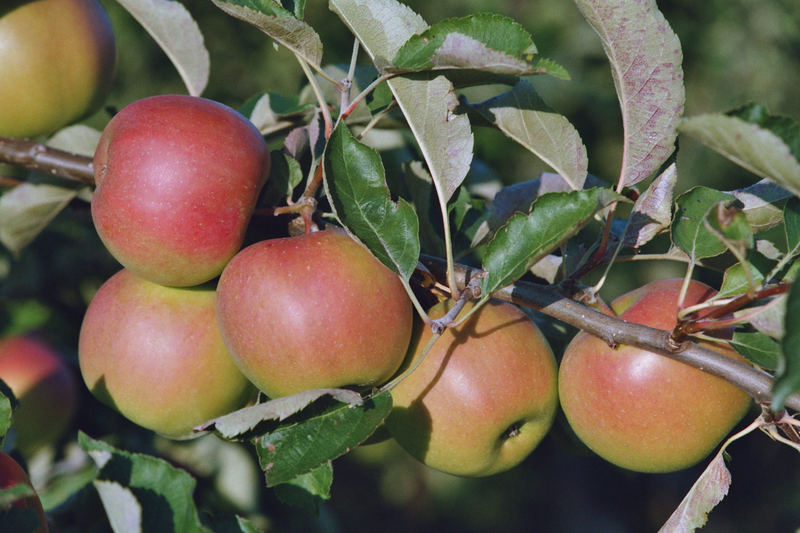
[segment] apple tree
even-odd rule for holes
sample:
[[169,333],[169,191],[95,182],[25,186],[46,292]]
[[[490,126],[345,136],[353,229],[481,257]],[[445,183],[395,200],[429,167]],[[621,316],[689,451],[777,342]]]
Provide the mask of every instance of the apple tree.
[[[210,0],[201,8],[171,0],[116,0],[110,20],[98,1],[12,1],[0,14],[0,217],[0,437],[7,462],[24,465],[0,479],[2,523],[21,531],[246,531],[338,527],[333,511],[341,490],[356,500],[376,497],[358,492],[359,472],[383,468],[383,480],[410,510],[418,492],[466,483],[500,511],[526,505],[517,493],[537,494],[559,509],[542,526],[556,531],[601,524],[679,532],[713,527],[734,480],[728,459],[757,462],[762,450],[800,450],[800,291],[794,285],[800,260],[800,126],[757,103],[688,113],[683,44],[654,0],[576,0],[568,5],[594,35],[617,98],[583,103],[612,109],[620,126],[613,163],[596,163],[580,121],[547,105],[540,89],[592,83],[582,72],[566,68],[533,41],[532,29],[501,12],[479,12],[432,21],[398,0],[331,0],[325,5],[297,0]],[[294,93],[263,87],[238,100],[212,100],[216,33],[228,27],[277,49],[275,71],[299,73],[302,87]],[[113,86],[130,73],[116,63],[116,23],[150,38],[181,81],[164,92],[122,98]],[[733,187],[679,159],[684,140],[723,156],[747,178]],[[606,497],[636,498],[643,483],[664,500],[639,521],[620,522],[597,510]],[[576,497],[566,479],[603,490],[586,518],[564,502]],[[366,511],[338,522],[342,529],[393,528]],[[797,483],[796,455],[788,455],[770,475]],[[258,70],[248,63],[227,83],[248,85]],[[443,523],[408,520],[396,526],[441,529]],[[236,41],[237,65],[257,61]],[[617,290],[623,277],[648,280],[640,286]],[[527,516],[505,530],[531,525]],[[198,25],[193,10],[211,14]]]

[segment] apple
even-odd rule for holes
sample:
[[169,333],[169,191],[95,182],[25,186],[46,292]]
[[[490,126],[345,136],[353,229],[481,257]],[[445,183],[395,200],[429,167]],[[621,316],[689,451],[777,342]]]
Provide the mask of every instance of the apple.
[[[6,490],[21,484],[27,485],[33,489],[29,476],[16,460],[4,452],[0,452],[0,489]],[[33,495],[27,496],[13,502],[11,506],[16,509],[26,510],[30,510],[38,514],[40,526],[34,530],[34,533],[48,533],[48,528],[43,508],[40,499],[35,493]],[[11,508],[4,508],[0,507],[0,525],[4,524],[10,527],[8,523],[13,521],[16,525],[21,527],[23,520],[25,525],[29,524],[28,517],[14,516],[9,516],[11,513]]]
[[33,337],[13,336],[0,340],[0,377],[10,388],[19,402],[19,406],[14,412],[13,421],[17,437],[17,448],[28,457],[38,450],[60,438],[68,427],[75,412],[77,401],[77,389],[74,376],[56,351],[46,343]]
[[239,368],[257,387],[270,397],[286,396],[309,389],[349,386],[363,387],[382,383],[391,377],[403,361],[412,331],[412,308],[409,297],[398,277],[343,231],[326,230],[297,236],[261,241],[244,249],[233,258],[221,275],[217,289],[218,319],[225,343]]
[[92,217],[99,236],[112,255],[125,267],[135,274],[156,283],[172,286],[191,286],[201,284],[217,276],[230,259],[240,248],[260,190],[266,180],[270,165],[269,149],[258,130],[244,117],[229,107],[203,98],[180,95],[160,95],[139,100],[123,108],[104,129],[93,159],[96,187],[91,206]]
[[[680,362],[631,346],[610,347],[600,339],[582,331],[567,346],[559,371],[559,387],[562,408],[573,430],[589,448],[613,464],[634,471],[656,473],[671,472],[691,467],[706,457],[746,413],[751,403],[748,395],[722,379]],[[682,279],[667,279],[652,282],[615,300],[611,306],[624,320],[665,330],[672,330],[677,322],[677,306]],[[691,281],[683,305],[692,305],[706,300],[716,293],[712,288],[697,281]],[[719,344],[703,341],[701,345],[738,360],[744,360],[725,343]]]
[[215,292],[210,288],[183,288],[167,287],[144,280],[123,269],[104,283],[91,301],[83,320],[78,345],[80,369],[86,385],[95,396],[137,424],[171,438],[191,436],[192,428],[210,419],[243,407],[252,397],[254,391],[251,385],[235,366],[223,343],[216,321]]
[[[557,372],[555,360],[549,344],[533,321],[512,304],[490,300],[460,327],[446,329],[416,369],[391,390],[394,406],[386,422],[389,432],[409,453],[427,465],[441,471],[462,476],[487,476],[510,469],[522,462],[537,446],[551,427],[557,407]],[[414,341],[412,365],[418,360],[432,337],[431,328],[424,328]],[[445,314],[449,304],[441,303],[430,310],[429,315],[434,318]]]
[[0,136],[13,137],[32,137],[50,133],[90,114],[103,103],[113,80],[116,60],[115,40],[109,19],[100,3],[95,0],[38,0],[25,2],[0,16],[0,99]]

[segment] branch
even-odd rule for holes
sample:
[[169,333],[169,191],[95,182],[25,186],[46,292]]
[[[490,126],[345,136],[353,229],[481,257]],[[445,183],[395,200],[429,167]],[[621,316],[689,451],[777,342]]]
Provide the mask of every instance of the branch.
[[34,141],[0,137],[0,163],[5,163],[38,171],[51,175],[87,184],[94,185],[94,176],[91,158],[56,149]]
[[[689,341],[677,346],[670,342],[670,332],[632,323],[610,316],[567,298],[558,291],[557,287],[523,282],[518,282],[494,293],[494,297],[536,310],[601,338],[610,345],[623,344],[634,346],[675,359],[724,379],[751,395],[759,404],[770,403],[773,380],[771,376],[750,366]],[[446,262],[442,259],[423,255],[421,261],[439,281],[446,279]],[[458,264],[456,268],[456,280],[460,288],[464,288],[471,279],[483,274],[482,270]],[[800,394],[795,394],[786,399],[786,406],[794,410],[800,410]]]

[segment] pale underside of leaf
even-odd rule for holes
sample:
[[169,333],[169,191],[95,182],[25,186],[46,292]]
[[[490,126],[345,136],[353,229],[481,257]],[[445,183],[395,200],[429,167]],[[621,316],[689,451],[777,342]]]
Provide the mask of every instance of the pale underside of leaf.
[[503,75],[520,76],[532,74],[536,72],[529,63],[499,51],[490,49],[483,43],[469,36],[458,33],[449,33],[442,44],[430,59],[434,69],[446,69],[461,68],[483,70]]
[[742,209],[753,231],[758,232],[767,230],[783,222],[783,210],[777,205],[792,197],[791,192],[768,179],[763,179],[749,187],[727,192],[739,200],[742,204]]
[[467,114],[455,114],[458,101],[451,82],[445,76],[438,76],[431,80],[403,78],[395,78],[388,82],[403,113],[415,137],[427,164],[440,200],[440,204],[444,207],[466,176],[472,160],[474,139]]
[[331,10],[335,12],[359,40],[374,62],[386,64],[396,55],[398,49],[413,35],[421,32],[428,28],[428,24],[415,12],[403,4],[394,0],[330,0],[329,5]]
[[659,175],[642,195],[636,201],[627,225],[623,242],[624,246],[638,247],[642,246],[670,225],[672,216],[671,205],[672,207],[674,189],[677,182],[677,171],[674,163]]
[[186,8],[179,2],[168,0],[117,0],[143,26],[164,51],[178,71],[190,95],[199,96],[205,88],[208,81],[210,66],[209,54],[205,46],[202,33]]
[[577,131],[565,117],[552,111],[546,105],[527,81],[521,81],[511,90],[474,106],[476,109],[504,133],[537,156],[559,173],[574,191],[581,189],[586,178],[588,163],[586,149]]
[[95,480],[94,484],[106,512],[112,530],[116,533],[134,533],[142,531],[142,507],[130,489],[112,481]]
[[690,533],[706,524],[708,514],[727,494],[732,480],[730,473],[725,465],[723,456],[720,452],[711,462],[703,473],[697,480],[678,507],[659,531],[659,533]]
[[623,157],[620,184],[629,186],[648,178],[667,158],[673,152],[677,124],[683,112],[685,93],[683,84],[682,57],[680,42],[653,0],[576,0],[579,9],[601,38],[604,49],[609,59],[622,113],[624,133]]
[[280,44],[304,59],[308,63],[317,66],[321,64],[323,49],[320,37],[312,27],[303,21],[289,16],[282,16],[268,15],[240,5],[236,5],[220,0],[213,0],[216,5],[225,12],[256,27]]
[[721,114],[704,114],[687,119],[680,125],[680,131],[695,138],[739,165],[759,176],[776,182],[800,197],[800,164],[782,139],[770,131],[740,118]]
[[313,402],[326,395],[349,405],[360,405],[364,402],[358,393],[347,389],[313,389],[289,396],[278,398],[233,412],[211,420],[197,427],[197,431],[215,430],[227,438],[235,437],[253,429],[260,423],[266,421],[281,421],[292,415],[301,411]]

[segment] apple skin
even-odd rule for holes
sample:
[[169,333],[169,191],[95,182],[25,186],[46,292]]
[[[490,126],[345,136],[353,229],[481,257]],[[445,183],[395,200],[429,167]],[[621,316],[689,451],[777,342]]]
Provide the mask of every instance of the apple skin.
[[[559,371],[559,388],[562,408],[575,434],[594,452],[615,465],[634,471],[653,473],[673,472],[693,466],[706,457],[744,416],[751,403],[749,395],[722,379],[667,357],[626,345],[612,348],[600,339],[581,331],[567,347]],[[611,306],[624,320],[670,331],[677,323],[677,303],[682,279],[667,279],[652,282],[616,299]],[[713,288],[692,280],[684,302],[686,306],[704,301],[716,293]],[[726,344],[702,342],[701,345],[740,361],[745,360]]]
[[214,289],[165,287],[142,279],[123,269],[104,283],[93,298],[84,317],[79,338],[79,359],[82,376],[89,390],[100,400],[114,408],[134,423],[171,438],[183,438],[191,435],[192,428],[208,420],[245,406],[255,392],[251,385],[235,366],[224,346],[216,321]]
[[3,81],[0,85],[0,136],[13,137],[32,137],[50,133],[88,115],[97,109],[105,99],[113,80],[116,61],[115,39],[109,19],[100,3],[95,0],[40,0],[25,3],[0,17],[0,77]]
[[0,377],[10,388],[20,403],[19,407],[15,410],[13,421],[17,436],[17,447],[23,455],[29,456],[45,446],[53,443],[64,434],[74,415],[77,403],[77,392],[76,379],[56,351],[42,341],[32,337],[14,336],[0,340]]
[[217,276],[240,248],[260,190],[269,174],[270,158],[268,147],[258,131],[247,119],[229,107],[203,98],[180,95],[159,95],[136,101],[123,108],[104,129],[93,160],[97,187],[91,205],[92,217],[99,236],[112,255],[125,267],[139,276],[162,285],[189,286],[201,284]]
[[[448,328],[415,370],[391,390],[394,408],[385,422],[389,432],[409,453],[427,465],[446,473],[472,477],[492,475],[515,467],[531,453],[551,427],[557,407],[557,372],[555,360],[549,344],[533,321],[513,305],[498,301],[489,301],[467,322],[457,328]],[[413,361],[417,360],[432,337],[431,328],[424,328],[415,336]],[[433,319],[446,313],[447,304],[437,304],[429,313]]]
[[343,231],[326,230],[299,236],[261,241],[246,248],[234,257],[222,273],[217,288],[218,319],[225,343],[239,368],[259,389],[272,398],[298,393],[308,389],[379,384],[389,379],[403,362],[411,335],[413,318],[410,300],[398,277]]
[[[0,451],[0,489],[9,489],[17,485],[24,484],[33,488],[28,475],[18,462],[6,453]],[[48,533],[48,527],[45,514],[39,496],[35,494],[22,498],[13,503],[12,506],[20,509],[29,509],[35,511],[39,516],[41,526],[36,529],[33,533]],[[0,508],[0,525],[4,524],[3,510],[4,509]]]

